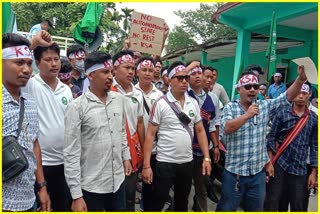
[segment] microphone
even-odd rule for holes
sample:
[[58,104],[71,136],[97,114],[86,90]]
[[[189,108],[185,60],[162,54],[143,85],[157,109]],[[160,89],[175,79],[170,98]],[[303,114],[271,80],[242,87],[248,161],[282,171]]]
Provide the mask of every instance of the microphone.
[[[255,114],[253,118],[253,124],[256,125],[257,125],[257,115]],[[256,98],[253,98],[252,100],[252,104],[256,104],[257,102]]]

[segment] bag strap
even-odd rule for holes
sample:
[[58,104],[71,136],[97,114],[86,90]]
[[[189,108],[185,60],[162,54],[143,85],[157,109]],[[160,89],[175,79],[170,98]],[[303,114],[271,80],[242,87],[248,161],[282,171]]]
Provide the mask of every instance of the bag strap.
[[277,160],[281,155],[284,151],[289,145],[296,137],[300,132],[302,129],[306,124],[309,118],[309,115],[308,115],[305,117],[300,118],[288,135],[284,141],[283,142],[276,154],[273,158],[272,161],[273,166]]
[[146,101],[144,97],[145,96],[141,96],[143,97],[143,103],[146,110],[149,116],[149,114],[150,110]]
[[167,102],[174,112],[178,118],[184,128],[186,129],[190,136],[191,140],[191,142],[193,141],[193,137],[192,132],[189,126],[181,121],[179,115],[180,112],[177,107],[174,103],[170,102],[169,101],[167,97],[167,95],[163,95],[165,96],[162,96],[165,101]]
[[20,107],[19,118],[18,126],[17,135],[17,139],[18,139],[22,129],[22,124],[24,117],[24,108],[25,110],[24,102],[24,98],[21,97]]

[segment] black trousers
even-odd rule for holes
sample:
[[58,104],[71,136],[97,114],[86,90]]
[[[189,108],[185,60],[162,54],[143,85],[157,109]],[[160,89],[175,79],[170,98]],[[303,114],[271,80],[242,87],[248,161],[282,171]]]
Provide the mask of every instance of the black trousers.
[[114,193],[110,193],[102,194],[94,193],[83,190],[82,189],[83,195],[83,197],[86,203],[88,211],[93,211],[97,212],[106,211],[126,211],[126,205],[125,186],[125,182],[123,182],[118,190]]
[[[154,195],[155,178],[154,180],[153,178],[153,182],[150,184],[144,183],[143,181],[142,188],[142,194],[144,211],[153,211]],[[150,162],[153,173],[155,172],[156,159],[156,155],[152,153]]]
[[64,165],[57,165],[55,166],[43,166],[44,175],[47,182],[47,190],[49,194],[51,200],[51,204],[53,211],[71,211],[71,206],[72,200],[70,192],[67,184],[65,179],[64,170]]
[[308,176],[307,175],[298,176],[290,174],[283,170],[279,165],[280,164],[275,164],[274,169],[275,174],[273,179],[271,177],[266,189],[266,197],[264,205],[264,211],[283,211],[286,206],[287,208],[290,203],[290,211],[307,211],[306,202],[306,198],[308,190],[307,183]]
[[155,180],[154,207],[153,206],[154,211],[162,211],[164,205],[168,198],[169,192],[171,187],[174,186],[174,211],[188,211],[188,198],[191,188],[192,183],[193,161],[181,164],[161,162],[157,162],[156,165],[155,174],[154,172]]

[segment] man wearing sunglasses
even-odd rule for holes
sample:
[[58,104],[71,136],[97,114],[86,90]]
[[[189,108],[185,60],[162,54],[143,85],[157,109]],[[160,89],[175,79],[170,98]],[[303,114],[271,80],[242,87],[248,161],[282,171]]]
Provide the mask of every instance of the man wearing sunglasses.
[[[192,181],[193,156],[192,151],[192,142],[195,131],[203,155],[202,168],[202,175],[210,175],[211,171],[211,161],[208,149],[208,143],[205,130],[203,126],[199,105],[196,100],[187,95],[186,92],[190,78],[186,68],[182,62],[174,62],[168,69],[168,76],[171,88],[166,95],[157,100],[153,106],[151,111],[144,149],[144,158],[142,174],[144,182],[149,183],[153,183],[153,176],[155,181],[154,204],[154,211],[161,211],[167,199],[171,186],[174,186],[174,211],[188,211],[188,197],[191,189]],[[156,132],[158,132],[157,153],[156,158],[157,162],[154,177],[150,162],[151,152]]]
[[298,71],[299,76],[288,90],[275,99],[253,101],[257,98],[259,85],[257,76],[250,74],[244,74],[237,83],[237,90],[240,95],[240,99],[229,103],[225,106],[221,126],[220,133],[222,136],[222,141],[225,142],[227,149],[225,167],[222,178],[222,191],[221,198],[217,207],[216,211],[236,211],[242,198],[244,211],[262,211],[264,202],[266,174],[264,170],[264,165],[270,160],[267,153],[266,132],[267,124],[269,119],[270,111],[273,111],[281,105],[285,105],[288,101],[292,101],[300,92],[301,86],[307,80],[303,66],[299,66]]

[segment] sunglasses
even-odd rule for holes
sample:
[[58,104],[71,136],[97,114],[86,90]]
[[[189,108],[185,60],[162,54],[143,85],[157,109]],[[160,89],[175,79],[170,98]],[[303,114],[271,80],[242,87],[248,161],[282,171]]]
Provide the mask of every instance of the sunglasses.
[[172,79],[177,78],[179,82],[182,82],[185,78],[186,82],[189,82],[190,78],[190,76],[188,75],[179,75],[177,76],[173,76]]
[[259,84],[248,84],[243,86],[246,90],[250,90],[253,86],[254,90],[258,90],[259,88]]

